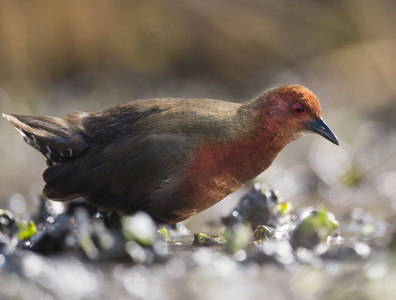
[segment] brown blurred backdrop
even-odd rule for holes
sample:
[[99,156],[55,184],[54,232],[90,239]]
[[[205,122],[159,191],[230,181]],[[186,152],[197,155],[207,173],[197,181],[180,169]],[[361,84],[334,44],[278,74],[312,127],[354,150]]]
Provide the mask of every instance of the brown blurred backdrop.
[[[330,1],[213,0],[189,1],[184,0],[116,1],[0,1],[0,112],[62,116],[70,111],[95,109],[138,98],[161,97],[206,97],[227,99],[231,101],[246,101],[272,86],[288,83],[304,84],[316,93],[322,104],[326,121],[341,139],[344,150],[334,149],[329,151],[348,151],[354,148],[356,135],[366,122],[381,121],[390,130],[388,137],[393,137],[396,117],[396,84],[396,20],[394,16],[396,2],[392,0],[372,1],[368,0]],[[42,186],[41,175],[45,165],[41,155],[23,143],[19,136],[5,120],[0,120],[0,203],[5,207],[11,197],[23,197],[30,203]],[[287,166],[309,159],[307,144],[316,140],[310,137],[299,140],[280,157],[280,164]]]

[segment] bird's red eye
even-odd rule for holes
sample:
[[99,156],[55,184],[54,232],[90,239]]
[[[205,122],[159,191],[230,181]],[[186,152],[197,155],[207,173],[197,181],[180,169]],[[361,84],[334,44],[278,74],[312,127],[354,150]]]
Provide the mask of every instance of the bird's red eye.
[[298,104],[295,104],[293,107],[293,111],[297,114],[303,114],[304,112],[304,107],[303,109],[302,105]]

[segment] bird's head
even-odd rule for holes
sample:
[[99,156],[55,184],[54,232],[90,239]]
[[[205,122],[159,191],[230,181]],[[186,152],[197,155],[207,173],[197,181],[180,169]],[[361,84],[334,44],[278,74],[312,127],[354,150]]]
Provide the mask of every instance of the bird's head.
[[321,116],[321,110],[319,102],[315,95],[308,89],[300,85],[287,85],[268,90],[263,96],[264,102],[262,112],[263,124],[267,127],[276,126],[276,131],[280,134],[287,135],[294,139],[307,133],[313,132],[318,134],[337,145],[339,145],[338,139],[326,124]]

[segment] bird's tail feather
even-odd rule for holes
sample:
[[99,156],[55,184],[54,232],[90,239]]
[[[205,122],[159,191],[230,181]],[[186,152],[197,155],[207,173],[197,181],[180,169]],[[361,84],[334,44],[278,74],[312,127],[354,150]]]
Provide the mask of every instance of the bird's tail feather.
[[21,134],[26,142],[41,152],[46,157],[49,164],[58,164],[65,160],[79,156],[88,148],[88,144],[83,135],[80,128],[71,124],[67,121],[61,118],[42,116],[30,116],[20,115],[2,114],[6,119],[12,123]]

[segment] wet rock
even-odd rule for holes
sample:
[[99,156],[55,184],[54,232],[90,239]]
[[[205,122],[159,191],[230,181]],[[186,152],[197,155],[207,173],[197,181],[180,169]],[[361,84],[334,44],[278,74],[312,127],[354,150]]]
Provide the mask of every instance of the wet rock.
[[4,254],[5,255],[9,255],[15,252],[17,244],[17,239],[14,239],[7,235],[1,232],[0,233],[0,253]]
[[120,229],[122,225],[121,222],[121,218],[120,214],[114,211],[109,211],[111,212],[102,212],[101,214],[103,217],[104,224],[105,224],[107,228],[112,229]]
[[196,233],[198,234],[194,234],[194,239],[192,245],[195,246],[221,246],[225,244],[226,242],[226,240],[220,235],[214,235],[210,236],[206,234],[202,233]]
[[0,232],[5,235],[10,237],[17,233],[19,229],[19,227],[14,217],[10,211],[6,210],[0,209]]
[[338,227],[338,223],[335,219],[333,215],[329,213],[323,208],[318,210],[310,208],[310,209],[305,210],[302,214],[301,220],[292,232],[291,241],[294,248],[303,247],[308,249],[312,249],[321,243],[325,241],[330,234]]
[[36,231],[36,228],[34,222],[30,220],[21,222],[14,218],[14,216],[7,210],[0,209],[0,253],[7,255],[13,254],[17,248],[18,242],[19,242],[34,235]]
[[256,184],[253,189],[243,196],[239,203],[234,209],[229,216],[223,217],[222,220],[225,225],[230,227],[239,222],[251,225],[252,230],[254,230],[260,225],[267,225],[275,227],[278,223],[277,215],[273,212],[278,202],[278,197],[274,191],[263,188],[260,184]]
[[371,213],[364,210],[360,208],[355,208],[351,214],[351,218],[350,222],[346,222],[343,227],[341,232],[344,238],[348,239],[349,237],[353,237],[356,241],[365,242],[370,241],[371,246],[381,247],[385,247],[387,244],[388,237],[390,230],[389,223],[383,220],[374,217]]
[[259,242],[260,243],[255,243],[256,249],[249,254],[245,261],[247,263],[251,263],[253,262],[261,264],[272,262],[276,262],[284,265],[288,265],[294,262],[295,258],[293,253],[293,249],[288,240],[282,239],[283,240],[268,239],[270,240]]
[[62,214],[51,222],[46,221],[38,224],[37,227],[37,233],[33,236],[31,238],[28,243],[23,243],[22,248],[27,249],[44,254],[51,254],[60,252],[66,249],[67,247],[65,240],[68,235],[72,230],[73,226],[68,215]]
[[267,240],[273,236],[274,231],[267,226],[264,226],[262,225],[257,227],[253,234],[254,241]]
[[372,252],[371,247],[364,243],[359,242],[355,243],[350,242],[345,244],[332,245],[320,256],[324,259],[327,259],[339,261],[352,260],[358,260],[367,258]]
[[75,229],[73,232],[73,236],[78,246],[83,252],[87,259],[95,261],[98,260],[102,261],[114,259],[123,259],[125,256],[125,241],[122,233],[121,228],[115,229],[109,229],[105,224],[103,215],[97,214],[93,217],[91,217],[92,211],[87,210],[83,205],[74,210]]

